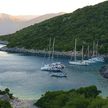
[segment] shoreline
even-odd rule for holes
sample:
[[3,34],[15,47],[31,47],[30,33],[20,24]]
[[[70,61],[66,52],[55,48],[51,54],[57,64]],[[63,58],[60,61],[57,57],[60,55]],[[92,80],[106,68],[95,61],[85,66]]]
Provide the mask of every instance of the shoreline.
[[[30,49],[20,48],[15,47],[13,48],[9,48],[5,46],[5,47],[0,48],[0,51],[4,51],[12,53],[23,53],[30,54],[43,55],[47,55],[47,57],[50,53],[51,55],[51,51],[39,50]],[[59,52],[61,51],[54,51],[54,55],[58,56],[69,57],[74,56],[74,52],[70,51],[64,52],[66,51]],[[80,56],[81,55],[80,52],[77,52],[77,56]]]
[[15,98],[12,100],[10,100],[10,103],[13,108],[39,108],[37,107],[33,104],[37,101],[35,100],[29,100],[23,99]]
[[[0,47],[0,51],[3,51],[13,53],[23,53],[37,55],[44,55],[49,56],[47,55],[51,54],[51,51],[39,50],[30,49],[20,48],[15,47],[11,48],[9,48],[5,46],[1,48]],[[74,52],[72,51],[54,51],[54,55],[56,56],[65,57],[70,57],[74,56]],[[81,57],[81,52],[79,51],[77,51],[77,56]],[[108,54],[104,55],[99,55],[105,58],[108,58]],[[85,54],[84,57],[86,57]]]

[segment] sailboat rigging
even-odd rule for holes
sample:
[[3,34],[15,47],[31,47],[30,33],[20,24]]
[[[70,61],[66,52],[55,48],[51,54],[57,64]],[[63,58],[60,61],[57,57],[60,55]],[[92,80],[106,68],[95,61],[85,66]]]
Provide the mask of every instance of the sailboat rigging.
[[[60,62],[53,62],[54,54],[55,41],[55,37],[53,40],[52,50],[52,54],[51,59],[52,63],[46,64],[43,66],[41,68],[42,71],[47,71],[58,72],[62,72],[62,70],[63,70],[65,66]],[[49,45],[49,50],[51,45],[51,40],[50,38]],[[49,52],[49,58],[50,56],[50,50]]]
[[74,61],[69,61],[69,64],[74,65],[86,66],[89,65],[88,63],[83,60],[83,52],[84,46],[82,44],[82,60],[77,60],[76,57],[76,50],[77,40],[75,38],[75,42],[74,55]]

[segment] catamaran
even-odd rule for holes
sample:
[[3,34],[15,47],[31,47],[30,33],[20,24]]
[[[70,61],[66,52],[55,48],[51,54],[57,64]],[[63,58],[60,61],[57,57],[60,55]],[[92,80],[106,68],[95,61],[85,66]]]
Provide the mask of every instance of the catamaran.
[[83,58],[83,50],[84,48],[82,44],[82,60],[77,60],[76,57],[76,48],[77,40],[75,38],[75,42],[74,55],[74,61],[69,61],[69,64],[74,65],[86,66],[90,64],[86,62],[85,62]]
[[[47,64],[46,64],[43,66],[41,68],[42,71],[46,71],[57,72],[62,72],[65,67],[61,62],[53,62],[54,54],[54,49],[55,41],[55,37],[53,41],[52,54],[52,58],[51,56],[50,58],[51,54],[49,51],[49,59],[51,58],[52,62],[53,63]],[[51,39],[50,38],[49,45],[49,50],[50,50],[51,43]]]

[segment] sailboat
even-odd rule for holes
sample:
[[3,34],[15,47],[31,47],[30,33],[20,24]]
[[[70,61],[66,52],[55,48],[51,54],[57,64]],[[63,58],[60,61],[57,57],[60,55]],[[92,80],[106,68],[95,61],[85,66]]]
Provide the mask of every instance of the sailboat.
[[[87,59],[88,60],[84,60],[84,62],[91,64],[91,63],[95,63],[97,62],[91,59]],[[89,50],[89,46],[88,44],[87,53],[88,51],[87,56],[89,58],[90,56]]]
[[[95,46],[95,42],[93,42],[93,55],[92,55],[92,58],[88,59],[89,61],[92,61],[92,62],[104,62],[104,58],[98,55],[98,41],[97,43],[96,46]],[[94,47],[96,47],[95,49]],[[96,49],[96,50],[95,50]]]
[[[62,70],[63,70],[65,66],[60,62],[53,62],[54,54],[54,48],[55,42],[55,38],[54,38],[53,42],[52,53],[52,57],[50,52],[49,53],[49,60],[51,58],[52,62],[53,63],[47,64],[46,64],[43,66],[41,68],[42,71],[46,71],[57,72],[62,72]],[[50,50],[51,42],[51,38],[49,44],[49,48]],[[50,57],[50,56],[51,56],[51,57]]]
[[85,62],[83,58],[83,50],[84,48],[82,44],[82,60],[76,60],[76,48],[77,40],[75,38],[75,43],[74,56],[74,61],[69,61],[69,64],[74,65],[86,66],[90,64],[86,62]]

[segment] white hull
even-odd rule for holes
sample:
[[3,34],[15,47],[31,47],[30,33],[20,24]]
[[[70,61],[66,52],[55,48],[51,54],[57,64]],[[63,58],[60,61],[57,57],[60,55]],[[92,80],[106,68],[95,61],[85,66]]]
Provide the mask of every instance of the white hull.
[[57,72],[62,72],[62,69],[55,68],[49,67],[44,67],[46,66],[40,68],[42,69],[40,70],[44,71]]
[[[42,67],[41,68],[42,71],[47,71],[58,72],[62,72],[62,70],[66,67],[60,62],[56,62],[49,64],[45,65]],[[52,57],[51,57],[53,61],[54,50],[55,40],[55,37],[53,41],[52,53]],[[50,37],[49,46],[49,51],[50,51],[51,42],[51,38]],[[50,58],[50,54],[51,55],[49,52],[49,58]]]
[[102,57],[94,57],[88,60],[91,60],[97,62],[104,62],[104,58]]
[[82,61],[69,61],[69,64],[74,65],[87,66],[89,65],[89,63]]
[[50,77],[58,77],[63,78],[61,77],[66,77],[68,76],[64,73],[54,73],[50,75],[52,76]]
[[89,60],[84,60],[84,62],[91,64],[92,63],[96,63],[96,61],[88,59]]
[[84,62],[92,64],[92,63],[103,62],[104,62],[104,58],[100,57],[93,57],[93,58],[86,60],[84,60]]
[[47,71],[58,72],[62,72],[65,67],[64,65],[59,62],[54,62],[56,63],[53,63],[45,65],[42,67],[41,68],[42,71]]

